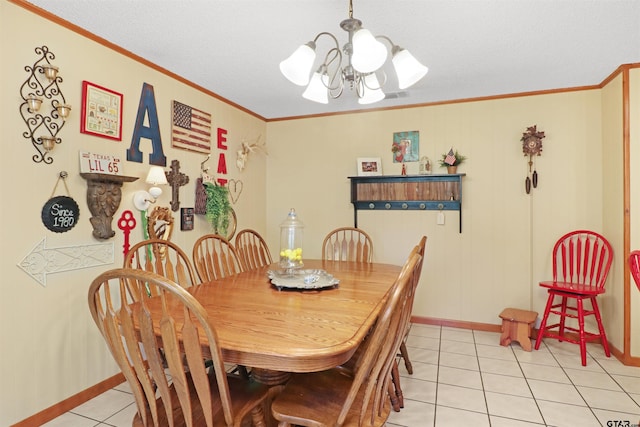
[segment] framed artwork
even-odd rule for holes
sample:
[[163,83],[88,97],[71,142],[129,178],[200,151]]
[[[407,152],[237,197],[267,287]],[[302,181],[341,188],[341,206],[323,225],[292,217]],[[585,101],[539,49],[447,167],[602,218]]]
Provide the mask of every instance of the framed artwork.
[[181,231],[186,231],[194,229],[194,218],[195,208],[181,208]]
[[357,166],[358,176],[377,176],[382,175],[382,166],[381,159],[372,157],[363,157],[361,158],[357,158]]
[[109,89],[94,84],[84,80],[82,84],[81,127],[80,132],[110,139],[122,141],[122,115],[123,95]]
[[408,131],[404,132],[397,132],[393,134],[392,150],[394,163],[417,162],[419,161],[419,131]]
[[211,124],[212,118],[210,114],[174,100],[172,103],[172,147],[207,154],[211,153]]

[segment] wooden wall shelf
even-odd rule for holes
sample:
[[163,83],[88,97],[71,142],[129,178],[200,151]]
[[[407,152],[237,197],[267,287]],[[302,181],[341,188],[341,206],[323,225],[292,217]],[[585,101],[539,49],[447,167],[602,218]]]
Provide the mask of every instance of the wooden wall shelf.
[[357,216],[358,210],[457,210],[459,214],[459,231],[462,232],[462,219],[461,215],[462,197],[462,177],[467,174],[439,174],[437,175],[398,175],[376,176],[351,176],[351,202],[354,206],[354,226],[357,227]]
[[123,183],[128,182],[132,182],[138,179],[137,177],[96,173],[79,173],[88,182],[87,195],[87,203],[92,216],[90,220],[93,227],[93,236],[98,239],[104,240],[112,237],[116,234],[112,229],[111,225],[114,214],[119,207],[122,195],[121,190]]

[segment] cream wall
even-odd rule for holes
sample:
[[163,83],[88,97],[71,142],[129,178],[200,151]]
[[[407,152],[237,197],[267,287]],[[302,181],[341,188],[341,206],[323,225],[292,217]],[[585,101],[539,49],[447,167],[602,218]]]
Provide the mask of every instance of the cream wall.
[[[240,228],[249,227],[264,233],[266,225],[264,211],[266,196],[264,155],[252,154],[244,172],[240,173],[235,165],[236,152],[243,138],[250,140],[267,134],[264,122],[152,69],[3,0],[0,4],[0,48],[1,66],[0,91],[3,101],[0,110],[0,129],[4,139],[0,149],[3,165],[0,172],[3,207],[0,211],[0,239],[2,243],[0,317],[0,426],[14,424],[119,372],[90,316],[86,300],[89,283],[100,271],[121,266],[123,237],[115,222],[125,209],[133,210],[139,224],[130,236],[132,244],[142,239],[139,215],[131,202],[134,191],[148,188],[144,182],[151,144],[145,141],[140,146],[144,159],[142,164],[126,161],[126,150],[130,144],[142,86],[146,82],[154,87],[162,140],[168,166],[173,158],[180,161],[181,171],[190,177],[190,183],[180,189],[180,207],[194,207],[195,181],[200,175],[200,163],[206,156],[170,148],[170,101],[176,100],[211,113],[213,130],[219,127],[227,130],[227,178],[242,179],[245,186],[235,207]],[[78,150],[122,156],[125,175],[141,177],[139,181],[124,184],[121,204],[112,225],[117,235],[106,242],[114,244],[115,262],[111,265],[48,275],[45,288],[16,266],[42,238],[46,238],[46,245],[51,248],[96,243],[89,220],[91,216],[86,203],[87,182],[79,176]],[[53,164],[36,164],[30,159],[36,152],[22,134],[26,127],[19,114],[20,97],[19,88],[28,76],[23,67],[33,65],[37,58],[34,49],[45,44],[56,56],[54,63],[60,67],[62,92],[73,108],[71,116],[59,135],[63,142],[53,150]],[[122,93],[124,97],[123,141],[117,142],[80,133],[81,80],[86,80]],[[50,198],[58,173],[63,170],[69,173],[67,184],[80,209],[80,220],[77,226],[65,233],[57,234],[45,229],[40,218],[42,206]],[[173,239],[190,254],[195,239],[210,230],[206,221],[198,215],[194,231],[180,232],[178,212]],[[172,190],[166,186],[158,204],[168,207]],[[215,172],[219,150],[214,147],[209,172]],[[60,182],[55,195],[66,193]]]
[[[177,158],[192,182],[180,190],[181,207],[194,206],[194,185],[204,156],[170,148],[170,101],[174,99],[212,113],[215,127],[228,129],[228,177],[243,180],[244,188],[236,208],[240,228],[252,227],[264,234],[273,253],[279,247],[279,225],[293,206],[305,224],[305,255],[318,258],[322,239],[331,228],[354,224],[347,177],[356,174],[356,157],[382,157],[384,174],[399,174],[401,165],[391,163],[392,132],[420,130],[420,154],[435,160],[452,146],[469,157],[458,171],[467,174],[463,181],[462,233],[458,233],[459,214],[447,210],[445,226],[436,225],[436,212],[359,212],[359,226],[371,233],[375,243],[375,261],[400,264],[422,234],[428,235],[427,254],[414,311],[416,316],[495,324],[503,307],[513,306],[542,312],[547,295],[536,283],[551,276],[550,254],[554,241],[567,230],[587,228],[606,233],[620,254],[622,241],[621,173],[616,169],[621,160],[621,84],[617,78],[603,90],[591,90],[267,123],[5,1],[0,1],[0,92],[5,100],[0,111],[0,129],[6,140],[0,149],[3,161],[0,186],[5,208],[0,210],[0,242],[4,243],[1,264],[3,296],[0,300],[0,426],[15,423],[96,384],[118,372],[88,313],[85,296],[90,281],[102,270],[121,265],[123,240],[120,230],[112,240],[116,259],[113,265],[49,275],[44,288],[15,266],[45,236],[49,247],[95,243],[85,200],[87,184],[78,174],[78,149],[123,156],[129,146],[142,84],[153,84],[167,162]],[[18,90],[27,75],[23,68],[36,60],[34,48],[45,44],[54,52],[64,80],[61,88],[75,110],[60,135],[64,142],[55,148],[53,165],[36,164],[30,160],[35,151],[21,135],[25,127],[17,109],[21,101]],[[79,133],[81,80],[87,80],[125,94],[123,142],[116,142]],[[68,233],[55,234],[43,227],[39,215],[61,170],[69,171],[68,187],[80,207],[80,223]],[[604,301],[605,323],[613,345],[622,350],[622,260],[616,259]],[[540,183],[528,196],[523,189],[528,159],[522,155],[520,138],[527,127],[536,124],[545,134],[543,155],[535,160]],[[639,96],[631,97],[632,119],[631,155],[632,213],[638,213],[637,185]],[[253,155],[242,174],[235,167],[235,153],[242,139],[253,140],[260,136],[266,138],[269,156]],[[194,232],[175,231],[173,240],[187,249],[208,228],[203,218],[198,218]],[[145,164],[125,162],[125,174],[145,178],[150,145],[141,144]],[[131,194],[147,185],[139,182],[124,184],[122,202],[115,219],[132,206]],[[632,293],[632,324],[639,324],[638,293]],[[632,248],[640,247],[640,232],[632,223]],[[640,83],[640,72],[632,69],[632,92]],[[171,190],[166,187],[159,204],[168,205]],[[633,354],[640,354],[640,341],[632,342]],[[132,242],[142,239],[138,227],[132,235]],[[417,173],[417,163],[411,163],[408,174]],[[37,35],[22,28],[39,28]]]
[[[322,237],[334,227],[354,224],[348,176],[356,174],[356,157],[382,157],[384,174],[400,174],[400,165],[392,163],[390,148],[393,132],[415,130],[420,131],[420,154],[436,159],[452,146],[469,158],[458,170],[467,174],[463,179],[462,233],[458,233],[458,213],[446,212],[445,226],[436,225],[436,211],[360,211],[359,226],[371,234],[374,241],[374,259],[380,262],[401,263],[422,234],[428,235],[426,259],[414,309],[415,316],[495,324],[499,323],[498,315],[503,308],[512,306],[543,311],[547,293],[536,284],[551,277],[551,250],[558,237],[568,231],[581,228],[603,231],[602,185],[601,98],[599,89],[545,95],[276,122],[268,123],[270,153],[267,166],[268,195],[267,206],[267,233],[271,247],[278,246],[278,227],[289,207],[295,207],[306,225],[304,251],[310,257],[320,256]],[[526,127],[535,125],[546,134],[542,156],[535,160],[540,184],[527,195],[524,189],[528,158],[523,156],[520,139]],[[409,173],[417,173],[417,163],[409,164]],[[621,325],[609,325],[611,330]]]

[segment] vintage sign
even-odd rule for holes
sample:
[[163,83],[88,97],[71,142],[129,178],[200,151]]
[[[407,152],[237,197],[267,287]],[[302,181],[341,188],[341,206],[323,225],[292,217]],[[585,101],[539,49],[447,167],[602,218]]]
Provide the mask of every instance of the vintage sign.
[[86,151],[80,151],[80,173],[97,173],[113,175],[122,175],[122,171],[121,158],[115,156],[91,153]]
[[41,216],[45,227],[54,232],[60,233],[68,231],[74,227],[77,224],[79,216],[79,208],[75,200],[67,196],[57,196],[48,200],[43,207]]

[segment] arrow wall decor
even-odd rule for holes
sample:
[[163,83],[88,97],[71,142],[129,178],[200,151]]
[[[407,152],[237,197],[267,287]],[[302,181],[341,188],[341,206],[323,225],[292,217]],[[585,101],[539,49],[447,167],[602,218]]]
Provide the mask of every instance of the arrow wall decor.
[[103,265],[112,264],[114,261],[114,247],[113,243],[102,243],[70,246],[54,248],[46,248],[46,238],[43,238],[17,265],[41,285],[46,287],[46,276],[49,274],[80,269]]

